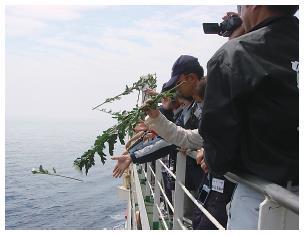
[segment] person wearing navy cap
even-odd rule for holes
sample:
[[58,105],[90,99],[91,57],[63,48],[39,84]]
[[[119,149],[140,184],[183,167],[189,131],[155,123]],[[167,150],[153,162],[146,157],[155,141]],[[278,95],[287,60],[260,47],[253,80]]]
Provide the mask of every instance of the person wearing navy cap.
[[[189,55],[181,55],[175,62],[173,65],[172,70],[171,77],[169,81],[163,86],[163,90],[167,90],[172,88],[176,86],[177,82],[182,78],[180,77],[185,77],[189,79],[193,83],[188,83],[187,87],[188,86],[192,86],[194,89],[194,85],[198,82],[195,81],[197,81],[203,77],[204,71],[197,58],[194,57]],[[190,94],[186,96],[191,96]]]

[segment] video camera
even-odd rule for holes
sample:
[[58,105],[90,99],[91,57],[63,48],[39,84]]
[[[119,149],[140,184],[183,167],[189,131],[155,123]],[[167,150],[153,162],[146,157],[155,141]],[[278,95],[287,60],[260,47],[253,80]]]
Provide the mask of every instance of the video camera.
[[215,23],[203,23],[203,30],[205,34],[217,34],[224,37],[229,37],[232,33],[236,29],[242,24],[242,21],[240,17],[235,15],[232,15],[232,16],[220,23],[221,24]]

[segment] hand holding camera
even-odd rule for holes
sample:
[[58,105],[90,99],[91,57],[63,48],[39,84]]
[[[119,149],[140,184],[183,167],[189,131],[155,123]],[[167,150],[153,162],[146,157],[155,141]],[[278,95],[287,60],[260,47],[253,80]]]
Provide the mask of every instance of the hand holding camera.
[[[228,37],[232,38],[231,36],[234,32],[234,37],[237,37],[241,35],[241,34],[236,35],[235,32],[237,29],[241,28],[243,29],[242,24],[242,20],[237,13],[231,12],[227,12],[227,14],[221,19],[225,20],[219,24],[217,23],[203,23],[203,29],[205,34],[217,34],[224,37]],[[243,31],[242,29],[242,33],[244,33],[244,29]]]

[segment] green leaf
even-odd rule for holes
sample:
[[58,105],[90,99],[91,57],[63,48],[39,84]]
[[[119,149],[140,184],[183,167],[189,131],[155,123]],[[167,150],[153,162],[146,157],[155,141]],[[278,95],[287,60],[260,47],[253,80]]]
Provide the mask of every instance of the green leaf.
[[125,135],[125,130],[122,130],[119,132],[118,133],[119,140],[122,145],[125,145],[125,140],[124,140],[126,133]]

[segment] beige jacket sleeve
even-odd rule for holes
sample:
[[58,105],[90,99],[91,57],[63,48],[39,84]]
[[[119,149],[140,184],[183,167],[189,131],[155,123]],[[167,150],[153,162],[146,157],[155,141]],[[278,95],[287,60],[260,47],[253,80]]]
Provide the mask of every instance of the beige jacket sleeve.
[[168,120],[164,115],[160,113],[158,117],[154,118],[149,117],[147,116],[145,120],[145,122],[149,127],[157,132],[159,136],[160,136],[164,139],[170,143],[174,144],[182,148],[188,149],[192,149],[196,150],[202,148],[203,144],[203,140],[199,133],[198,134],[198,129],[192,130],[187,130],[180,127]]

